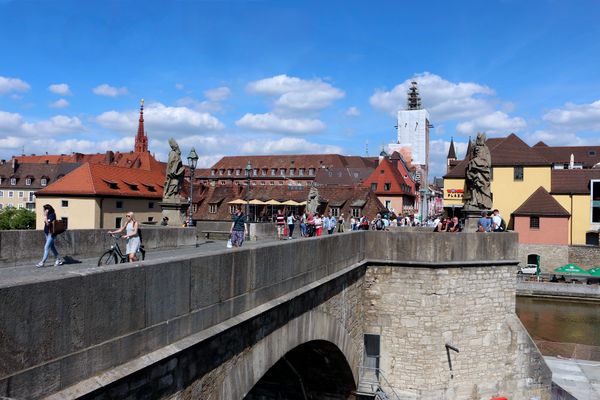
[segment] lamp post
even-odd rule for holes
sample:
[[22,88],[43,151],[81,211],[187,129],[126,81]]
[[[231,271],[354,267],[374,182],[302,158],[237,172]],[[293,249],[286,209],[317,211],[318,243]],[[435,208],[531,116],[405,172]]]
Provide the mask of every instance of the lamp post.
[[427,188],[423,188],[420,190],[421,196],[421,226],[423,226],[425,221],[424,222],[425,214],[425,209],[427,205]]
[[249,160],[245,168],[245,172],[247,183],[247,189],[245,194],[246,196],[246,213],[245,211],[246,218],[249,223],[249,201],[250,181],[251,177],[252,167],[250,160]]
[[187,158],[190,171],[190,191],[188,199],[189,201],[189,209],[188,226],[193,226],[193,184],[194,174],[197,164],[198,158],[199,158],[194,148],[192,148]]

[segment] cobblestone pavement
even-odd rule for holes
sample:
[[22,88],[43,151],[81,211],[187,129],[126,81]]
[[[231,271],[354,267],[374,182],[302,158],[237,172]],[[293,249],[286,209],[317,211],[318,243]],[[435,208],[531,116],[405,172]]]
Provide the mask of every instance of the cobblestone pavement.
[[[0,287],[5,287],[28,282],[53,279],[59,276],[80,275],[93,272],[97,272],[102,267],[98,267],[97,264],[99,257],[88,258],[84,259],[74,259],[65,255],[65,264],[58,267],[53,267],[54,259],[51,255],[46,264],[46,267],[40,268],[34,267],[38,260],[20,263],[16,266],[5,267],[0,264]],[[199,243],[197,247],[193,246],[180,247],[175,249],[157,250],[150,250],[146,252],[146,260],[152,261],[171,258],[175,256],[206,254],[219,251],[227,250],[226,245],[226,241],[205,241]],[[258,241],[245,242],[242,248],[255,247],[267,243],[271,243],[277,241],[274,239],[266,239]],[[41,257],[42,249],[36,249]],[[120,242],[122,249],[124,248],[124,244]]]

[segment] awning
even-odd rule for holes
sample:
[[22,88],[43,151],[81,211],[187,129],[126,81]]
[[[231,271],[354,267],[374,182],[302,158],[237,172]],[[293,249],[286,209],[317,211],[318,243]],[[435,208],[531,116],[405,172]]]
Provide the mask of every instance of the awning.
[[266,203],[262,201],[257,199],[252,199],[254,200],[250,200],[249,203],[251,205],[262,205],[266,204]]
[[265,203],[264,201],[264,204],[269,205],[282,205],[282,203],[273,199],[266,201]]
[[280,204],[284,205],[293,206],[297,206],[301,204],[297,202],[292,200],[288,200]]
[[236,204],[240,205],[242,204],[246,204],[246,201],[245,201],[241,199],[238,199],[228,202],[228,204]]
[[359,199],[352,202],[350,206],[353,207],[362,207],[366,204],[366,200]]

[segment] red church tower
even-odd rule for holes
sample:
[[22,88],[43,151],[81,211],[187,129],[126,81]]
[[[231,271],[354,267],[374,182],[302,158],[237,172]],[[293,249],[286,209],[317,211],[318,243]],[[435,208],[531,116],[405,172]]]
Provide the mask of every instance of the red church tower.
[[144,100],[142,99],[141,101],[139,121],[137,134],[135,140],[135,144],[134,151],[137,153],[148,152],[148,140],[147,136],[144,131],[144,121],[143,116]]

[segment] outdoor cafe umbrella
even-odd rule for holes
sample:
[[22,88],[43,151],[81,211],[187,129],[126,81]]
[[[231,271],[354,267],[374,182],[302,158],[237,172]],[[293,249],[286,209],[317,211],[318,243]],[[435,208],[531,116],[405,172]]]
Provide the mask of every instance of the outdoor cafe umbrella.
[[557,268],[553,271],[561,273],[584,275],[589,275],[589,272],[582,268],[574,264],[567,264],[567,265]]
[[246,204],[246,201],[245,201],[241,199],[237,199],[232,201],[231,201],[227,204],[232,204],[237,205]]
[[587,271],[591,276],[600,277],[600,266],[599,266],[592,268],[587,270]]
[[280,205],[282,205],[282,203],[276,200],[272,199],[267,201],[263,204],[270,205],[271,207],[271,215],[272,217],[274,213],[273,206]]

